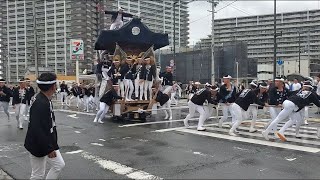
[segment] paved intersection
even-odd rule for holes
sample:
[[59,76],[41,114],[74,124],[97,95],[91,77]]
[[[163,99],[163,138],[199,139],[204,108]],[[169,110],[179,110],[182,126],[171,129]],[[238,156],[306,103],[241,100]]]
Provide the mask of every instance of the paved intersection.
[[[58,126],[59,140],[62,154],[66,162],[66,166],[61,176],[62,179],[70,178],[77,179],[127,178],[132,179],[188,178],[192,179],[209,178],[290,178],[300,179],[315,178],[320,177],[320,172],[316,170],[320,159],[320,141],[317,137],[317,126],[320,122],[316,119],[310,120],[310,125],[302,127],[302,138],[298,139],[294,137],[293,128],[287,132],[288,142],[284,143],[276,139],[272,141],[265,141],[260,134],[266,121],[260,120],[258,124],[258,133],[248,133],[249,123],[244,123],[239,129],[239,137],[232,137],[227,134],[229,127],[226,123],[221,130],[217,126],[217,120],[214,116],[206,122],[207,126],[207,132],[198,132],[195,128],[187,129],[183,127],[183,119],[186,115],[187,110],[174,110],[174,121],[163,120],[164,115],[161,113],[148,119],[147,123],[134,123],[126,121],[116,122],[106,120],[105,124],[93,124],[94,113],[82,113],[69,110],[61,110],[57,107],[56,113]],[[23,147],[23,143],[26,130],[21,131],[16,128],[14,119],[8,122],[0,112],[0,167],[15,179],[24,179],[30,177],[30,168],[28,154]],[[195,126],[197,122],[196,118],[191,121],[190,125]],[[279,127],[283,126],[282,122]]]

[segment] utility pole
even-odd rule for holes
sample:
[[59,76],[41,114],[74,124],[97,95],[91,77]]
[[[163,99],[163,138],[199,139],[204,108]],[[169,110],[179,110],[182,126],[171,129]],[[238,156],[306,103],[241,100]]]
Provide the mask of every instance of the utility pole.
[[36,25],[37,27],[36,22],[36,5],[35,7],[36,2],[34,0],[33,3],[33,15],[34,31],[34,52],[35,68],[35,78],[37,79],[39,77],[38,64],[38,56],[37,41],[37,34]]
[[176,47],[175,49],[176,43],[176,16],[175,9],[177,2],[178,1],[174,1],[173,6],[173,57],[174,65],[173,69],[174,73],[174,81],[176,77],[175,75],[176,73],[176,67],[175,69],[176,63]]
[[274,0],[274,52],[273,67],[273,79],[277,78],[276,77],[276,67],[277,65],[276,60],[277,56],[276,58],[277,48],[277,44],[276,37],[277,39],[276,28],[277,19],[276,10],[276,0]]
[[215,4],[214,0],[212,0],[212,20],[211,35],[211,60],[212,64],[211,71],[211,80],[212,82],[210,83],[215,84],[215,69],[214,54],[214,16],[215,10],[214,12]]
[[298,59],[299,57],[298,61],[299,61],[298,67],[298,71],[300,75],[301,60],[301,32],[300,31],[298,32],[299,34],[298,38],[299,36],[298,40],[299,46]]

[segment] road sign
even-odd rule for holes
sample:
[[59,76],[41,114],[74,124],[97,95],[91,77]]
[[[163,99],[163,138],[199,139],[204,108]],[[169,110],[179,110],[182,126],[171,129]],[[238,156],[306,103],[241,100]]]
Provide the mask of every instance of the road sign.
[[277,64],[280,65],[281,65],[285,62],[283,60],[279,59],[278,61],[277,59]]
[[83,60],[84,58],[83,59],[84,53],[84,45],[83,40],[75,39],[71,39],[70,44],[70,57],[71,55],[72,59],[76,59],[79,60],[79,59]]

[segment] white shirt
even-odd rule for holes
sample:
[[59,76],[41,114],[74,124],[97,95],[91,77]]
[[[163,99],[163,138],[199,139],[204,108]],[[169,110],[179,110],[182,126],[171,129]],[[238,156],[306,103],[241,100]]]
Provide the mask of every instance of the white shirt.
[[301,89],[301,84],[299,83],[293,83],[292,86],[292,91],[296,91]]
[[318,82],[317,87],[317,94],[320,95],[320,82]]

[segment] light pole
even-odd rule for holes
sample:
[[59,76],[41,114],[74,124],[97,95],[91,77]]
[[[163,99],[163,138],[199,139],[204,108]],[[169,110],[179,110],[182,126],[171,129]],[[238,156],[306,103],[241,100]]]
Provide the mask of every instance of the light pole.
[[277,59],[276,54],[277,45],[276,36],[277,38],[276,29],[276,22],[277,24],[276,16],[277,18],[276,11],[276,0],[274,0],[274,51],[273,66],[273,79],[277,78],[276,77],[276,57]]
[[[176,16],[175,9],[177,2],[176,0],[173,4],[173,55],[174,67],[173,66],[174,73],[175,75],[175,70],[174,66],[175,68],[176,63],[175,58],[176,60],[176,47],[175,49],[176,43]],[[174,74],[174,78],[175,80],[175,76]]]
[[299,30],[298,34],[299,34],[298,38],[299,36],[298,41],[299,45],[299,49],[298,52],[299,50],[298,56],[298,60],[299,62],[298,67],[298,71],[300,75],[301,60],[301,33]]

